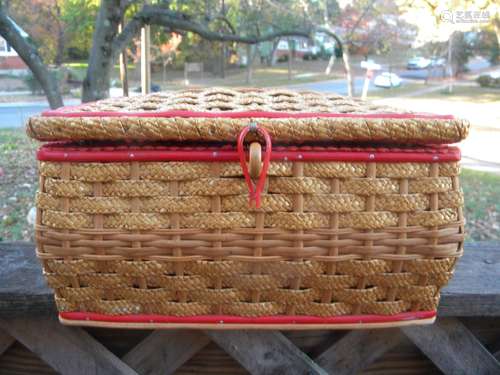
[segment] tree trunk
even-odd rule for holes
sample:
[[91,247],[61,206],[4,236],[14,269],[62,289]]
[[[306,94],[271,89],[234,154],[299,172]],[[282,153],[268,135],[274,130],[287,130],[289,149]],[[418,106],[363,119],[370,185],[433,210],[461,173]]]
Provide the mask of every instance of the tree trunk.
[[64,31],[61,27],[58,32],[57,39],[57,50],[55,58],[55,62],[54,60],[56,66],[60,66],[63,64],[64,56],[64,47],[65,49],[64,40]]
[[102,0],[97,17],[93,36],[93,40],[86,77],[83,82],[82,93],[82,102],[86,102],[93,101],[105,98],[109,96],[110,80],[110,76],[113,65],[112,54],[112,43],[118,31],[118,26],[122,17],[121,0]]
[[226,48],[225,43],[222,43],[221,46],[220,64],[220,68],[221,78],[225,79],[225,64],[226,52]]
[[329,60],[328,64],[325,70],[325,74],[328,75],[330,75],[336,60],[336,58],[335,53],[332,53],[332,55]]
[[55,66],[61,66],[63,62],[64,56],[64,49],[65,45],[64,38],[64,28],[62,24],[61,17],[61,9],[57,1],[55,3],[56,20],[57,28],[57,46],[55,60]]
[[277,49],[280,41],[280,37],[273,42],[273,45],[270,57],[269,58],[269,66],[273,66],[276,64],[277,58]]
[[352,75],[350,63],[350,57],[349,50],[347,46],[348,45],[344,45],[342,58],[343,58],[345,74],[346,74],[347,86],[347,95],[352,98],[355,94],[355,90],[354,81]]
[[8,16],[4,13],[0,2],[0,35],[11,45],[31,71],[40,84],[46,96],[51,108],[57,108],[63,106],[63,102],[56,79],[50,73],[47,67],[42,60],[37,51],[26,39],[22,37],[19,31]]

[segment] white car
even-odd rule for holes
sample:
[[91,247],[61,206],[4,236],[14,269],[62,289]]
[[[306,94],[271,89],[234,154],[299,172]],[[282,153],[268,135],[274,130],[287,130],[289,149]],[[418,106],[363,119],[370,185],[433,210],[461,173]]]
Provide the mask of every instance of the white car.
[[431,60],[428,59],[423,57],[416,57],[409,59],[407,65],[407,69],[411,70],[412,69],[426,69],[431,64]]
[[402,79],[397,75],[393,73],[385,72],[375,77],[374,84],[375,86],[379,87],[388,88],[397,87],[401,85],[402,81]]

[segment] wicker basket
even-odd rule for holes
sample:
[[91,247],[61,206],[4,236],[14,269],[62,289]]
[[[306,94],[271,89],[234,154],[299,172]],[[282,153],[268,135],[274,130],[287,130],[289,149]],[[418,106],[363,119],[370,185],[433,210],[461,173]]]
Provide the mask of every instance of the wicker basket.
[[[277,328],[355,328],[430,323],[434,319],[441,288],[450,280],[457,258],[462,254],[463,228],[463,197],[459,185],[459,150],[441,144],[462,140],[467,132],[467,123],[449,116],[404,113],[335,96],[280,91],[212,89],[107,100],[78,107],[51,111],[30,120],[27,133],[38,140],[87,142],[47,144],[37,152],[40,163],[40,190],[37,196],[36,244],[48,283],[54,290],[61,321],[68,324],[126,327]],[[421,146],[400,146],[411,141]],[[140,146],[129,142],[148,141]],[[346,146],[343,142],[359,142]]]

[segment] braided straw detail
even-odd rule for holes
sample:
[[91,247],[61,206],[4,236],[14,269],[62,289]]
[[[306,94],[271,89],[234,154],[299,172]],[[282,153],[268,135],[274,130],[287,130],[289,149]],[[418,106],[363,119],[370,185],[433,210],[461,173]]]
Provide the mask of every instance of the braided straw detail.
[[125,287],[129,286],[131,283],[125,278],[123,278],[119,275],[112,273],[95,273],[89,274],[79,275],[79,280],[81,285],[85,285],[97,288],[102,288],[109,289]]
[[397,225],[397,215],[393,213],[389,212],[379,211],[381,212],[354,212],[347,214],[341,214],[339,218],[339,225],[342,227],[347,227],[359,229],[376,229],[393,226]]
[[366,163],[342,162],[304,162],[304,174],[308,176],[322,178],[343,178],[362,177],[366,175]]
[[73,302],[67,301],[66,299],[59,297],[56,295],[54,296],[55,300],[56,306],[59,312],[64,312],[79,311],[83,311],[78,307],[79,305],[80,304]]
[[52,273],[44,272],[44,276],[50,288],[55,289],[63,288],[66,287],[71,286],[71,281],[70,277]]
[[153,260],[147,260],[135,261],[123,260],[117,262],[116,271],[118,274],[126,276],[154,276],[159,274],[174,273],[175,268],[175,264],[171,262],[164,262]]
[[193,213],[206,211],[210,211],[210,200],[208,197],[194,196],[189,196],[185,197],[179,196],[161,196],[138,201],[138,205],[146,212],[171,213]]
[[[281,287],[283,283],[278,278],[268,275],[248,274],[250,275],[238,275],[231,278],[231,284],[236,288],[242,290],[269,291]],[[285,275],[282,276],[285,277]]]
[[298,230],[318,228],[323,228],[328,226],[328,216],[316,213],[288,213],[282,212],[280,213],[275,213],[267,215],[265,219],[265,225],[269,227],[276,227],[291,230]]
[[300,305],[312,302],[316,296],[316,292],[312,289],[303,289],[299,290],[293,289],[277,289],[269,293],[269,298],[280,303],[280,304],[293,305],[293,306]]
[[213,305],[233,303],[241,301],[243,298],[243,293],[235,289],[229,288],[225,289],[208,289],[192,291],[191,290],[190,295],[193,301],[209,304],[215,304]]
[[233,212],[227,213],[200,213],[189,215],[183,215],[181,218],[181,226],[185,228],[212,229],[222,229],[255,227],[255,218],[253,215],[249,214]]
[[357,278],[353,276],[347,275],[324,275],[317,275],[309,277],[304,280],[304,286],[320,290],[335,290],[355,287],[357,284]]
[[352,313],[352,306],[349,304],[340,302],[334,303],[321,303],[314,302],[298,306],[297,311],[300,314],[304,314],[323,317],[334,316],[348,315]]
[[179,291],[193,291],[206,288],[208,281],[203,277],[195,275],[189,276],[185,276],[175,275],[177,276],[155,275],[157,276],[146,277],[147,284],[156,287],[160,287],[164,288],[168,290]]
[[408,221],[409,225],[435,226],[443,225],[451,223],[457,221],[457,215],[456,210],[448,208],[436,211],[423,211],[409,214]]
[[376,286],[394,288],[399,288],[408,286],[413,285],[417,283],[419,278],[417,274],[406,272],[404,273],[381,273],[373,274],[368,276],[368,283]]
[[78,197],[91,195],[93,193],[91,184],[77,181],[69,180],[56,180],[48,177],[45,181],[45,191],[49,194],[53,196],[62,197]]
[[[54,290],[59,311],[100,312],[110,314],[157,314],[187,316],[208,314],[248,316],[297,315],[332,316],[351,314],[394,314],[407,311],[428,311],[436,308],[440,289],[448,282],[461,251],[463,232],[463,195],[459,187],[457,163],[299,162],[271,162],[260,209],[248,204],[248,190],[238,162],[144,162],[133,161],[121,163],[40,162],[41,192],[37,194],[37,207],[41,213],[37,227],[38,255],[42,260],[45,277]],[[296,106],[279,93],[276,97],[280,106]]]
[[262,271],[274,275],[292,275],[295,277],[306,277],[311,276],[317,274],[321,270],[321,266],[317,262],[311,261],[282,261],[278,262],[270,262],[262,264]]
[[324,112],[364,114],[379,113],[387,113],[386,118],[354,117],[267,118],[259,118],[259,124],[267,130],[275,141],[298,142],[317,140],[340,141],[379,141],[402,143],[414,142],[421,143],[452,143],[463,139],[467,134],[469,126],[467,121],[455,119],[410,118],[397,118],[390,114],[402,112],[393,108],[358,102],[351,99],[327,96],[311,98],[314,94],[309,92],[287,93],[281,92],[276,95],[271,91],[256,90],[252,92],[247,90],[233,90],[229,93],[218,87],[219,94],[214,94],[209,91],[195,93],[196,97],[183,98],[184,92],[155,94],[133,99],[119,99],[107,100],[81,106],[77,110],[83,112],[105,111],[110,112],[131,112],[129,117],[32,117],[27,126],[28,135],[39,140],[166,140],[183,141],[187,140],[228,141],[234,140],[243,127],[248,124],[249,118],[147,117],[133,117],[132,112],[150,112],[181,110],[208,112],[239,111],[305,112],[309,113]]
[[424,300],[421,300],[418,302],[420,307],[419,308],[423,311],[435,311],[437,308],[439,301],[440,296],[439,293],[435,296]]
[[412,163],[410,166],[405,163],[377,163],[377,175],[381,177],[394,178],[416,178],[425,177],[429,176],[430,167],[430,163]]
[[422,286],[414,285],[412,286],[407,286],[402,288],[398,288],[396,295],[397,298],[408,301],[419,301],[424,299],[428,299],[434,297],[437,291],[437,287],[433,285]]
[[133,302],[144,303],[154,303],[158,301],[167,301],[172,300],[176,298],[176,293],[173,291],[161,288],[152,289],[134,288],[122,288],[113,290],[113,294],[119,298],[125,300],[129,300]]
[[439,208],[458,208],[463,207],[464,203],[464,198],[463,193],[460,189],[460,191],[450,191],[438,194],[439,200]]
[[240,194],[247,193],[247,188],[243,179],[222,178],[202,178],[194,180],[182,182],[180,188],[180,195],[203,195],[207,196]]
[[337,266],[338,271],[343,274],[355,276],[368,276],[381,273],[386,272],[390,270],[390,266],[387,262],[383,260],[374,259],[372,260],[355,260],[339,262]]
[[261,302],[257,303],[243,302],[238,302],[221,306],[224,314],[241,316],[244,317],[250,317],[269,316],[281,314],[284,312],[284,307],[278,303],[272,302]]
[[[292,211],[292,199],[290,196],[278,194],[263,194],[261,197],[261,205],[258,210],[262,212],[269,212]],[[256,210],[248,205],[248,195],[237,195],[233,196],[222,196],[222,211],[254,211]]]
[[[400,300],[398,301],[379,301],[370,303],[366,303],[362,304],[362,308],[361,309],[364,314],[391,315],[398,314],[402,312],[407,311],[411,304],[407,301]],[[427,309],[422,311],[428,311]]]
[[247,267],[241,262],[237,262],[229,260],[224,260],[222,261],[199,261],[195,262],[191,268],[191,271],[195,274],[207,277],[217,276],[218,277],[227,277],[237,275],[241,273],[246,271]]
[[99,300],[97,301],[93,301],[89,304],[94,312],[109,315],[120,315],[139,314],[143,311],[140,302],[135,302],[128,300]]
[[360,304],[373,301],[384,298],[384,290],[380,288],[376,287],[365,289],[343,289],[335,290],[333,294],[335,299],[342,302],[353,304]]
[[154,162],[152,163],[142,163],[140,171],[140,176],[142,179],[153,180],[180,181],[201,178],[205,178],[210,176],[210,163],[198,163],[174,162],[162,163]]
[[375,207],[377,211],[409,212],[419,210],[426,210],[429,206],[429,199],[426,195],[422,194],[389,194],[378,197],[375,203]]
[[453,258],[444,258],[442,259],[420,259],[412,260],[407,262],[405,267],[407,271],[417,274],[426,275],[431,275],[447,273],[451,271],[457,259]]
[[269,186],[268,190],[273,193],[312,194],[316,194],[327,193],[331,190],[328,185],[324,180],[316,178],[308,177],[277,177],[269,179]]
[[129,176],[129,169],[126,164],[122,163],[103,164],[99,164],[99,168],[96,168],[96,164],[92,163],[79,163],[78,165],[71,169],[71,174],[70,178],[76,180],[96,182],[111,182],[111,181],[127,179]]
[[354,178],[345,181],[342,185],[342,191],[346,193],[357,194],[363,196],[398,193],[398,187],[396,182],[390,179],[378,178]]
[[80,287],[76,288],[70,287],[66,287],[58,289],[60,296],[70,302],[74,302],[76,303],[80,301],[90,301],[99,299],[102,293],[102,290],[97,288],[91,287]]
[[305,197],[304,208],[307,211],[320,212],[351,212],[364,210],[365,200],[361,197],[356,195],[350,194],[313,194]]
[[453,275],[453,272],[444,272],[440,273],[435,273],[428,276],[428,283],[434,285],[435,285],[439,288],[446,286]]
[[449,191],[452,189],[452,182],[450,178],[446,177],[426,177],[417,179],[409,181],[409,193],[423,193],[427,194],[434,193],[441,193]]
[[[213,176],[210,168],[211,162],[180,162],[170,161],[168,162],[140,162],[140,178],[146,180],[179,181],[202,178],[208,178]],[[129,178],[130,171],[127,163],[75,163],[71,170],[70,179],[91,182],[110,182]],[[366,176],[366,163],[360,162],[339,162],[303,162],[304,174],[309,177],[322,178],[357,178]],[[428,177],[431,163],[377,163],[377,173],[378,177],[395,178],[413,178]],[[286,162],[272,161],[269,167],[268,176],[285,177],[292,177],[292,162]],[[62,178],[61,163],[42,161],[39,164],[39,172],[41,176],[53,178]],[[235,162],[220,163],[220,177],[242,177],[241,165]],[[460,168],[458,162],[440,163],[440,176],[445,177],[459,176]]]
[[87,260],[83,259],[63,260],[59,259],[49,259],[45,261],[45,265],[49,271],[57,275],[66,276],[73,276],[79,274],[89,274],[95,272],[96,268],[96,265],[94,261]]

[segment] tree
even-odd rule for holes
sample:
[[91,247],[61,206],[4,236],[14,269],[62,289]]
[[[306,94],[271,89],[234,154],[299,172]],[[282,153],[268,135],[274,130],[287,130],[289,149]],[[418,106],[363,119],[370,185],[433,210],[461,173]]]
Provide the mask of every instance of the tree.
[[56,80],[54,80],[42,58],[40,56],[35,46],[22,36],[20,30],[16,26],[12,20],[7,14],[2,0],[0,0],[0,34],[14,49],[29,68],[42,87],[51,107],[56,108],[62,106],[63,102]]
[[[257,27],[252,30],[246,29],[239,31],[234,27],[235,33],[222,32],[211,29],[211,23],[220,16],[215,16],[206,11],[200,20],[201,13],[198,7],[196,14],[190,14],[178,9],[179,3],[174,4],[161,2],[154,5],[146,5],[134,12],[120,34],[118,30],[118,25],[124,13],[133,6],[137,5],[137,1],[129,0],[103,0],[97,16],[87,74],[83,84],[82,100],[86,102],[108,97],[111,69],[119,54],[138,33],[142,26],[147,24],[154,25],[161,25],[170,31],[182,34],[189,32],[199,35],[203,39],[214,42],[236,42],[246,44],[256,44],[263,41],[273,40],[280,37],[295,36],[309,37],[314,26],[310,24],[289,29],[280,29],[276,27],[268,27],[264,33]],[[206,10],[211,8],[207,5]]]
[[44,61],[60,66],[70,53],[71,57],[82,58],[88,58],[93,25],[98,7],[98,0],[24,0],[22,1],[10,1],[7,8],[9,13],[25,30],[29,34],[36,45]]

